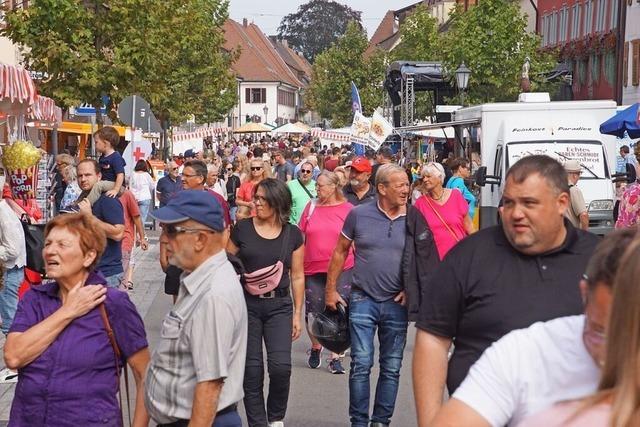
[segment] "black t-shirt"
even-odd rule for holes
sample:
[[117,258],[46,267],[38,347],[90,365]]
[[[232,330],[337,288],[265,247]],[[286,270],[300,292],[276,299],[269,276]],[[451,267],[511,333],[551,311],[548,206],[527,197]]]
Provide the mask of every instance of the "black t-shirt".
[[583,305],[579,289],[579,282],[589,259],[598,242],[597,236],[575,228],[566,220],[567,236],[562,246],[548,253],[535,256],[527,256],[515,250],[507,240],[500,225],[482,230],[459,243],[449,252],[434,274],[434,279],[427,285],[416,326],[421,329],[433,334],[454,339],[455,350],[449,362],[447,381],[449,393],[453,393],[465,378],[470,368],[479,358],[485,349],[510,331],[527,327],[536,322],[583,313]]
[[[276,239],[265,239],[258,234],[254,226],[252,217],[238,221],[231,233],[231,240],[239,249],[237,256],[242,262],[246,272],[250,273],[274,264],[278,261],[282,250],[284,235],[284,229]],[[285,256],[282,261],[284,265],[284,272],[278,288],[287,288],[290,284],[290,280],[289,271],[291,267],[292,257],[292,253],[300,247],[303,243],[303,237],[301,232],[296,225],[286,224],[289,229],[288,244],[288,248],[285,252]]]

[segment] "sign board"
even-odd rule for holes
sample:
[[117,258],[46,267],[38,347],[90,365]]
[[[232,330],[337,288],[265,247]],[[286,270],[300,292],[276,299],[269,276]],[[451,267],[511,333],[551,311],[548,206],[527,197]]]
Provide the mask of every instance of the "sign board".
[[[507,143],[508,166],[512,165],[520,159],[532,155],[546,155],[555,159],[562,163],[570,159],[578,161],[582,165],[592,171],[599,178],[605,178],[605,167],[604,148],[601,142],[597,141],[564,141],[560,142],[548,141],[533,141],[529,142]],[[582,179],[596,178],[591,173],[584,169],[582,175]]]
[[151,110],[150,104],[143,98],[138,95],[131,95],[123,99],[118,106],[118,115],[121,121],[126,124],[135,128],[144,130],[146,132],[156,132],[158,133],[162,131],[161,126]]

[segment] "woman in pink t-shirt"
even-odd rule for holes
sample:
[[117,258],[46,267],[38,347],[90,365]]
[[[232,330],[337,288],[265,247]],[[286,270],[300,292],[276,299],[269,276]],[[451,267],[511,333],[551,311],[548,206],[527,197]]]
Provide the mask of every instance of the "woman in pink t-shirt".
[[[298,225],[305,236],[304,272],[305,276],[305,320],[310,313],[321,313],[325,308],[325,286],[330,259],[337,243],[345,220],[348,214],[353,207],[344,197],[338,175],[329,171],[325,171],[318,176],[316,183],[317,198],[310,201],[303,211]],[[354,256],[351,250],[345,262],[344,270],[338,281],[338,292],[347,301],[350,293],[350,271],[354,264]],[[308,366],[313,369],[319,368],[321,364],[321,353],[322,347],[307,328],[312,342],[312,347],[309,351]],[[331,352],[328,367],[330,372],[336,374],[345,374],[340,355]]]
[[637,279],[640,275],[640,239],[636,237],[629,246],[620,261],[613,285],[613,301],[610,309],[609,322],[605,332],[606,347],[600,382],[597,393],[590,397],[580,400],[558,404],[542,412],[524,420],[518,427],[597,427],[603,426],[620,427],[633,427],[640,426],[640,345],[640,318],[637,313],[640,302],[640,289]]
[[421,173],[424,194],[416,201],[415,206],[423,215],[432,231],[440,259],[442,260],[451,248],[469,234],[474,233],[474,227],[468,212],[470,207],[458,189],[448,189],[443,187],[445,173],[443,167],[437,163],[428,163],[422,168]]

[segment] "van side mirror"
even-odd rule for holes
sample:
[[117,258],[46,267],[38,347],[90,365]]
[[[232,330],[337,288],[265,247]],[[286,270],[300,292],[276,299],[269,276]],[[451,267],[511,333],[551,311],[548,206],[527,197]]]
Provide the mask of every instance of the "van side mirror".
[[475,178],[475,184],[479,186],[483,187],[488,184],[491,185],[500,185],[501,179],[499,176],[487,175],[487,170],[486,166],[482,166],[476,171]]
[[623,173],[612,174],[612,178],[614,183],[623,182],[631,184],[635,182],[637,178],[636,170],[634,165],[627,163],[625,166],[626,171]]

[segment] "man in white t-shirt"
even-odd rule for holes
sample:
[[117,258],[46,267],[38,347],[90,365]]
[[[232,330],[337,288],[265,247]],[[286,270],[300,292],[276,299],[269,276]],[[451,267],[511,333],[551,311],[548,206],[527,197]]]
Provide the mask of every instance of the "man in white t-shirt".
[[472,367],[468,375],[449,401],[438,413],[432,426],[498,427],[515,426],[526,417],[549,407],[557,402],[584,397],[596,391],[600,377],[600,369],[604,356],[605,331],[608,324],[609,311],[612,300],[612,286],[620,258],[636,234],[636,230],[624,229],[607,235],[597,247],[587,267],[586,273],[579,286],[585,303],[585,315],[563,317],[544,322],[538,322],[527,328],[513,331],[492,344]]

